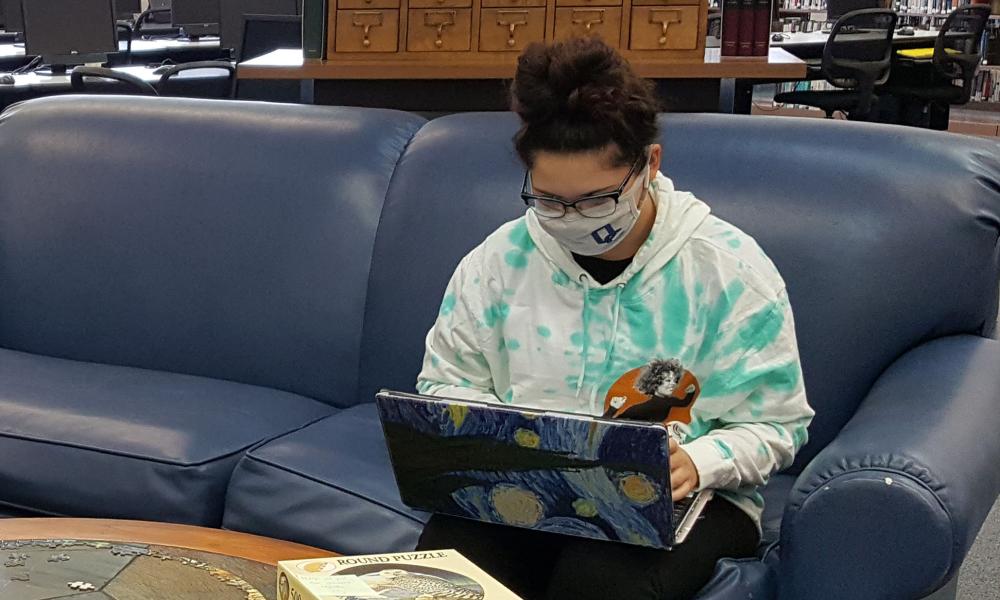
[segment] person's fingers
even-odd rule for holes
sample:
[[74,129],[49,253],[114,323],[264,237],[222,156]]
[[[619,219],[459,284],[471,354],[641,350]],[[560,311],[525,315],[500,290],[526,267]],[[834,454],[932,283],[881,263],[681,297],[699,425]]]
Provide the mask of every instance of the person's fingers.
[[669,440],[669,454],[673,454],[679,450],[679,445],[678,443],[675,439],[671,438]]
[[676,502],[682,499],[688,495],[695,488],[690,480],[686,480],[683,484],[676,489],[672,490],[672,500]]

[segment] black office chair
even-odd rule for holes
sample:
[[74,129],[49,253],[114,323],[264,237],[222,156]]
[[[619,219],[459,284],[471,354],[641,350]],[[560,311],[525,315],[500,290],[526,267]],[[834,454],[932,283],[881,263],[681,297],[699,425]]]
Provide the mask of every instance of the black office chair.
[[[230,61],[198,61],[170,66],[161,75],[160,79],[155,85],[156,91],[162,96],[206,97],[215,98],[233,98],[235,90],[236,68]],[[179,73],[196,69],[217,69],[227,71],[229,75],[224,79],[188,79],[174,77]]]
[[893,95],[901,101],[904,107],[901,112],[912,115],[914,111],[906,109],[915,105],[919,114],[918,118],[904,116],[900,123],[943,129],[947,129],[947,120],[931,123],[930,114],[936,105],[942,109],[947,109],[948,105],[960,105],[969,102],[977,70],[983,59],[981,41],[991,13],[991,5],[963,5],[949,14],[935,40],[934,51],[931,59],[913,59],[902,56],[896,56],[893,77],[877,90],[880,95]]
[[[241,45],[237,50],[237,60],[244,61],[284,48],[302,48],[301,17],[284,15],[255,15],[247,14],[244,19],[244,31]],[[300,101],[300,83],[295,81],[259,80],[238,80],[234,92],[236,98],[247,100],[296,103]]]
[[874,114],[873,108],[878,103],[874,91],[876,86],[885,82],[889,78],[892,55],[892,41],[898,18],[895,12],[882,9],[863,9],[843,15],[835,24],[828,40],[825,45],[819,73],[827,82],[840,89],[832,90],[800,91],[788,92],[776,95],[774,99],[776,103],[813,106],[822,109],[828,118],[832,118],[835,112],[842,111],[852,120],[869,120]]
[[[73,69],[70,79],[72,89],[79,93],[92,93],[96,91],[103,93],[112,93],[155,96],[159,95],[155,87],[143,80],[130,74],[103,67],[95,67],[81,66]],[[105,84],[99,88],[87,83],[87,78],[105,80]],[[107,79],[125,85],[118,85],[111,87],[107,87]]]

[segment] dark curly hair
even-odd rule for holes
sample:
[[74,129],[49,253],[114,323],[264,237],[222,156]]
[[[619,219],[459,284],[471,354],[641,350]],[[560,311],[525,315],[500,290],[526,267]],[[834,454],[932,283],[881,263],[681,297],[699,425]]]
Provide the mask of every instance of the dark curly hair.
[[658,139],[657,116],[660,108],[651,83],[637,76],[626,61],[618,52],[596,37],[579,37],[550,44],[534,43],[528,46],[519,58],[511,93],[512,110],[520,116],[522,124],[514,139],[515,147],[523,162],[530,168],[538,151],[571,152],[597,151],[614,143],[619,154],[612,158],[614,166],[629,166],[639,160],[646,148]]

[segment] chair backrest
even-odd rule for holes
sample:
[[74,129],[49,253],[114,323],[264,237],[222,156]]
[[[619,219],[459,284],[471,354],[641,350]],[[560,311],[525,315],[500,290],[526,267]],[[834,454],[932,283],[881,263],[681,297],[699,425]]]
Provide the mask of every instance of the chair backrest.
[[942,77],[952,80],[962,79],[963,97],[955,103],[962,104],[968,102],[976,71],[982,60],[982,37],[991,14],[990,4],[984,5],[963,5],[951,12],[946,19],[935,41],[933,60],[934,67]]
[[0,122],[0,347],[65,358],[208,376],[299,393],[334,404],[351,403],[355,397],[364,299],[376,226],[394,166],[423,118],[392,111],[167,98],[62,96],[33,100],[7,109]]
[[[784,275],[796,319],[807,392],[818,413],[798,466],[827,444],[853,414],[877,377],[903,353],[926,340],[956,333],[988,334],[995,326],[1000,275],[996,242],[1000,232],[1000,143],[914,129],[808,119],[677,114],[662,118],[663,170],[680,189],[692,191],[710,205],[716,214],[740,227],[756,238]],[[414,138],[396,168],[376,239],[366,311],[358,401],[369,401],[380,386],[412,390],[422,361],[425,334],[436,317],[447,281],[460,259],[500,224],[524,212],[518,193],[524,175],[510,141],[518,126],[513,115],[480,113],[449,116],[429,122]]]
[[302,29],[300,16],[280,15],[256,15],[248,14],[244,16],[245,23],[242,44],[239,50],[238,60],[243,61],[251,59],[281,48],[302,48]]
[[871,93],[875,86],[885,82],[889,77],[892,55],[892,42],[898,17],[894,11],[880,9],[862,9],[845,14],[837,20],[824,47],[822,65],[824,77],[833,85],[844,88],[856,88],[865,93]]

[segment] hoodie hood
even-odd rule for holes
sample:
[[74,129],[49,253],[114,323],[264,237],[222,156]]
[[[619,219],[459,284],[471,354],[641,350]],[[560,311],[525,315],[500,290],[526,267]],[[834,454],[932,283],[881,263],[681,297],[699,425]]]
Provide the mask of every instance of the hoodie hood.
[[[588,286],[596,289],[613,287],[631,283],[633,278],[640,277],[640,287],[644,278],[656,273],[674,257],[710,214],[709,206],[688,192],[678,192],[669,178],[658,172],[651,182],[652,198],[656,208],[656,217],[647,241],[642,245],[629,266],[620,276],[604,285],[593,284]],[[578,284],[590,275],[577,263],[570,252],[555,238],[542,228],[535,212],[529,209],[525,217],[528,233],[541,254],[556,272],[561,271]],[[601,226],[600,219],[594,219],[596,228]]]

